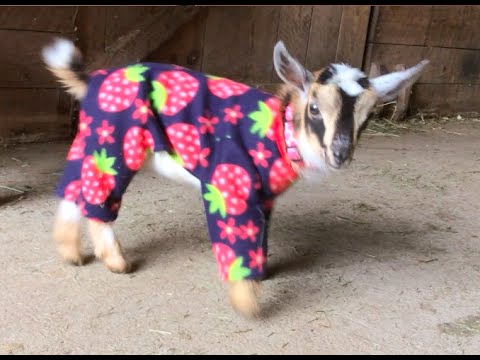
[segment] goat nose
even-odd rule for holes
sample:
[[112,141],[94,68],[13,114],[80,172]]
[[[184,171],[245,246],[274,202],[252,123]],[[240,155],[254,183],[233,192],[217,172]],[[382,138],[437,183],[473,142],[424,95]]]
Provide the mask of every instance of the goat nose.
[[346,151],[338,150],[334,150],[333,153],[334,158],[338,165],[344,163],[348,156],[348,154]]

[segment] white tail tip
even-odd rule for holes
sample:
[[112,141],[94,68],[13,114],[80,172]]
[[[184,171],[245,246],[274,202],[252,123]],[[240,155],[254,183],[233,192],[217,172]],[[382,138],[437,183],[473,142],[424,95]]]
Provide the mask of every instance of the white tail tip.
[[58,38],[53,44],[49,45],[42,50],[42,54],[44,62],[51,68],[65,69],[69,67],[75,52],[75,46],[72,41],[66,39]]

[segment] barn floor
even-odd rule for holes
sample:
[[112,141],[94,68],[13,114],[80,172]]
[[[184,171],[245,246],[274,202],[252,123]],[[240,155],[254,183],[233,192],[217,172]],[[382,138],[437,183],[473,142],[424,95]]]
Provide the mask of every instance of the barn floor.
[[[56,202],[51,196],[51,190],[61,171],[68,144],[20,145],[0,152],[0,185],[26,191],[22,193],[0,188],[0,354],[132,354],[234,354],[313,354],[472,354],[480,352],[480,220],[480,121],[448,124],[395,136],[364,136],[351,169],[334,175],[319,185],[301,182],[279,200],[271,231],[270,278],[264,282],[265,317],[261,320],[247,321],[233,313],[226,300],[223,285],[219,282],[207,235],[200,196],[193,190],[172,184],[146,171],[138,175],[125,197],[123,209],[117,225],[127,256],[136,263],[136,271],[127,275],[111,274],[95,259],[82,268],[66,265],[57,258],[49,233]],[[92,254],[91,244],[85,240],[85,252]]]

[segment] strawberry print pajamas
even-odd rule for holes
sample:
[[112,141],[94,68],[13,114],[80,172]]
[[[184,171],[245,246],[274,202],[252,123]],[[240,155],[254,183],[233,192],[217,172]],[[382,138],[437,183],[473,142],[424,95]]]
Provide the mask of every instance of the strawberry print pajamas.
[[189,172],[200,180],[210,236],[222,280],[231,281],[263,278],[267,253],[267,235],[269,219],[274,198],[287,189],[297,176],[291,165],[292,156],[284,135],[288,133],[280,100],[269,93],[226,79],[204,74],[174,65],[143,63],[126,67],[100,70],[90,74],[87,96],[82,100],[77,134],[68,153],[65,170],[56,190],[57,196],[76,203],[85,217],[106,222],[116,220],[122,197],[135,173],[140,169],[148,152],[166,151]]

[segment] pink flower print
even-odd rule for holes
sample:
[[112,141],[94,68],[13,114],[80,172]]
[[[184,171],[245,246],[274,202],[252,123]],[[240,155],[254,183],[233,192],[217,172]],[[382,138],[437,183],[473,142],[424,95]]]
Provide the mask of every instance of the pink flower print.
[[256,165],[258,165],[266,168],[268,165],[267,159],[271,157],[272,156],[272,152],[268,150],[266,150],[264,144],[259,142],[257,145],[257,149],[255,150],[249,150],[249,154],[253,157],[255,166]]
[[236,126],[237,123],[237,119],[239,119],[243,118],[243,114],[240,110],[240,106],[238,105],[234,105],[233,108],[228,108],[224,109],[225,114],[225,118],[224,118],[226,122],[229,122]]
[[96,131],[99,137],[98,140],[100,145],[102,145],[106,142],[111,144],[114,143],[114,139],[111,135],[116,127],[109,125],[107,120],[103,120],[100,127],[97,128]]
[[258,268],[259,271],[262,271],[263,267],[263,263],[264,264],[266,260],[263,253],[263,249],[258,247],[257,251],[249,251],[250,261],[249,265],[250,269]]
[[149,100],[148,100],[144,102],[144,101],[140,99],[136,99],[135,102],[136,109],[132,115],[133,120],[134,119],[139,119],[142,124],[146,124],[149,115],[153,115],[153,113],[151,109],[150,108],[150,104]]
[[203,134],[209,133],[213,134],[214,132],[214,125],[218,123],[219,122],[218,117],[214,117],[210,118],[201,116],[197,119],[202,125],[200,128],[200,133]]
[[233,218],[229,218],[226,223],[220,220],[217,221],[217,224],[221,230],[220,237],[222,239],[228,239],[228,241],[233,245],[236,241],[236,236],[240,236],[240,230],[239,228],[235,226],[235,219]]
[[252,222],[250,219],[246,225],[241,225],[240,227],[241,231],[240,238],[244,240],[249,239],[253,242],[257,241],[256,240],[256,235],[257,235],[259,231],[259,227],[255,226],[256,225]]
[[80,111],[79,117],[78,134],[81,136],[86,137],[91,135],[91,131],[88,125],[92,122],[93,118],[91,116],[87,116],[84,110]]
[[200,153],[198,156],[198,158],[199,162],[202,167],[206,167],[208,166],[208,162],[206,159],[206,157],[208,157],[211,151],[209,148],[204,148]]

